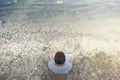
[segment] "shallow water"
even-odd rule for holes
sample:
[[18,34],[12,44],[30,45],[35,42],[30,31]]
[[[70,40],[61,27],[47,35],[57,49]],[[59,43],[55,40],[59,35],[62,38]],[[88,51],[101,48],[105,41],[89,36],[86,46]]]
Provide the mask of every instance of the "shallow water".
[[[83,14],[89,17],[94,16],[98,16],[97,19],[98,17],[99,19],[99,15],[103,15],[111,17],[112,16],[119,17],[120,9],[119,10],[120,6],[120,3],[119,5],[120,1],[118,0],[101,0],[103,1],[99,0],[90,0],[92,1],[86,0],[75,0],[77,1],[71,0],[49,0],[51,1],[47,0],[5,0],[1,0],[0,3],[0,11],[3,13],[0,13],[1,16],[6,14],[7,15],[5,16],[10,15],[9,11],[14,12],[10,14],[13,14],[19,12],[17,11],[23,12],[24,15],[24,8],[27,12],[27,16],[32,17],[32,18],[35,17],[35,18],[37,17],[41,18],[41,15],[44,19],[44,17],[57,16],[55,15],[65,14],[69,14],[67,15],[73,14],[71,15],[79,14]],[[23,15],[21,14],[15,14],[18,15]]]

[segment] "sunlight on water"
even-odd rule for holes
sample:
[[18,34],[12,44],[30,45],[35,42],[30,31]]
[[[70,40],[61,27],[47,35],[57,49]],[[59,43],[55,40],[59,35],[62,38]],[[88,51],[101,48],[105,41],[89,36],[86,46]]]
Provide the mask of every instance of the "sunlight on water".
[[56,3],[59,4],[63,4],[64,1],[62,0],[57,0]]

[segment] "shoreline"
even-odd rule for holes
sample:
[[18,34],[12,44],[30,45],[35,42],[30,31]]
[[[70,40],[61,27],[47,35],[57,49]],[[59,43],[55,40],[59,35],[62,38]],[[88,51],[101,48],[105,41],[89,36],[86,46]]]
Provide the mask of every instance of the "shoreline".
[[[119,37],[115,38],[115,36],[111,35],[109,33],[109,29],[107,34],[107,31],[105,36],[105,34],[97,34],[93,31],[89,31],[89,30],[93,30],[86,27],[82,27],[86,30],[86,34],[83,29],[83,32],[81,27],[78,29],[77,25],[76,27],[70,27],[70,29],[66,29],[69,27],[64,27],[60,28],[60,26],[56,27],[54,26],[59,24],[57,24],[57,23],[53,25],[53,30],[49,23],[53,23],[52,22],[46,23],[48,22],[47,20],[45,25],[41,25],[41,23],[36,24],[31,24],[25,23],[23,24],[15,22],[14,23],[9,22],[4,23],[3,26],[0,31],[0,54],[1,52],[0,59],[0,65],[1,63],[0,70],[0,79],[14,80],[15,79],[19,80],[20,79],[25,80],[29,79],[30,80],[44,80],[48,79],[51,80],[55,80],[56,76],[55,74],[51,73],[49,75],[47,65],[48,62],[47,59],[47,52],[48,48],[52,48],[56,50],[61,50],[65,52],[66,53],[70,52],[71,53],[73,52],[75,47],[77,46],[77,51],[79,55],[77,58],[72,70],[68,75],[64,76],[65,78],[66,76],[66,80],[83,79],[91,80],[108,79],[114,79],[118,80],[120,75],[120,70],[119,66],[120,66],[119,62],[120,58],[119,54],[120,48],[119,50],[120,45],[119,41]],[[77,30],[82,30],[78,33],[74,28],[76,28],[77,26]],[[103,29],[100,31],[96,28],[95,27],[92,29],[98,30],[100,33]],[[116,36],[119,35],[119,32],[115,32]],[[95,25],[92,23],[88,23],[92,25],[90,26]],[[71,28],[72,30],[73,28],[73,32],[70,32]],[[76,23],[71,23],[72,25]],[[56,75],[59,77],[60,77],[60,75]],[[50,25],[49,27],[47,26]]]

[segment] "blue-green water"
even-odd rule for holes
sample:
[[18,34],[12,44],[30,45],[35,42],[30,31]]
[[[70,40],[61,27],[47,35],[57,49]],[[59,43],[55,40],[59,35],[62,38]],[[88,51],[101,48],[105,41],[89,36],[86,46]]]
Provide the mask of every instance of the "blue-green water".
[[[56,15],[58,16],[63,14],[74,15],[79,14],[83,14],[87,16],[101,15],[112,16],[117,16],[118,18],[120,11],[120,1],[118,0],[0,0],[0,17],[12,16],[11,15],[11,14],[20,15],[26,14],[27,17],[32,18],[43,18],[47,17],[56,16]],[[20,14],[18,13],[19,11],[20,13]]]

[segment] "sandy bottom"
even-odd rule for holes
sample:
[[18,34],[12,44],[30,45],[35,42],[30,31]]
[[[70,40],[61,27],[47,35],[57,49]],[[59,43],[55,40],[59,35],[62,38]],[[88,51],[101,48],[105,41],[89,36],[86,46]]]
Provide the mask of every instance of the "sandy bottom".
[[[70,21],[61,17],[61,20],[60,20],[56,18],[52,21],[51,19],[47,21],[37,21],[40,23],[29,23],[11,22],[1,23],[0,26],[0,80],[119,80],[120,78],[120,44],[119,39],[120,41],[119,33],[120,35],[119,29],[120,25],[119,24],[119,20],[107,19],[103,21],[101,20],[96,21],[96,20],[90,21],[92,22],[86,21],[82,22],[78,20],[76,20]],[[47,56],[49,48],[51,48],[55,50],[61,50],[66,53],[73,53],[74,55],[78,55],[75,62],[72,70],[69,74],[65,75],[57,75],[53,73],[48,69],[47,64],[48,63]],[[55,22],[56,20],[57,19],[57,22]],[[61,21],[64,20],[66,21]],[[109,26],[112,25],[111,27]],[[99,27],[94,27],[97,26]]]

